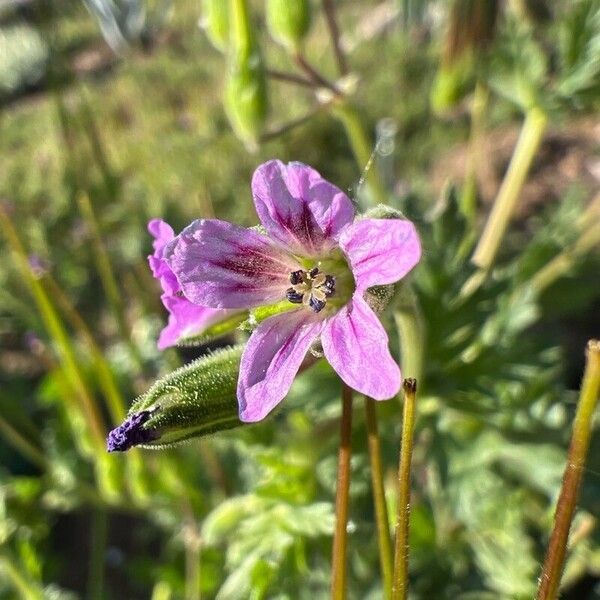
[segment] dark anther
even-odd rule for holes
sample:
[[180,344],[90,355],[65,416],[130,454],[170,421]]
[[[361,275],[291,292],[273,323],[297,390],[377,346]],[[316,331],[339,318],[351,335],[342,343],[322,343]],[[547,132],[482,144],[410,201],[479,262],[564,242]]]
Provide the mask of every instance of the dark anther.
[[319,312],[325,307],[326,303],[325,301],[321,301],[317,299],[313,296],[311,295],[309,302],[309,304],[313,311],[317,313]]
[[288,288],[286,292],[286,299],[292,303],[298,303],[298,304],[302,303],[303,298],[303,294],[298,292],[293,288]]
[[304,274],[304,271],[300,270],[299,270],[292,272],[290,275],[290,282],[292,285],[296,285],[302,283]]
[[323,286],[323,290],[326,295],[329,296],[335,291],[335,279],[334,277],[330,275],[326,275],[326,279],[324,284]]
[[309,271],[309,275],[311,279],[313,279],[319,274],[319,270],[318,267],[315,267]]

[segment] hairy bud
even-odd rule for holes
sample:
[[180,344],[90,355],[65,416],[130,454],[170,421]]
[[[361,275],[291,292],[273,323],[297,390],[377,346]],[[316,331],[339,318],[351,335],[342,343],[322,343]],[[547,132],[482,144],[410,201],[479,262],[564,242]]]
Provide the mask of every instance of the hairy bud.
[[220,350],[199,359],[167,375],[158,381],[144,394],[135,401],[125,422],[109,433],[107,441],[108,452],[123,451],[135,446],[150,448],[162,447],[196,437],[240,426],[236,390],[243,345]]

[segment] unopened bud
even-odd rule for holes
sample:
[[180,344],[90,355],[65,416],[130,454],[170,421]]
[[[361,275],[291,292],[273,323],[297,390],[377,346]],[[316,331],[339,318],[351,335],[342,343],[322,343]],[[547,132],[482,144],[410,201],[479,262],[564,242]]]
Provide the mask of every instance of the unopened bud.
[[203,0],[203,15],[202,24],[209,40],[216,49],[224,53],[228,45],[229,37],[229,3],[225,0]]
[[193,438],[243,425],[239,418],[236,391],[243,345],[238,346],[220,350],[199,359],[167,375],[158,381],[144,394],[135,401],[126,420],[109,434],[106,447],[109,452],[124,451],[135,446],[151,448],[162,447]]
[[309,0],[267,0],[266,9],[266,15],[267,25],[270,33],[273,38],[292,51],[297,50],[310,29],[311,21],[311,9]]

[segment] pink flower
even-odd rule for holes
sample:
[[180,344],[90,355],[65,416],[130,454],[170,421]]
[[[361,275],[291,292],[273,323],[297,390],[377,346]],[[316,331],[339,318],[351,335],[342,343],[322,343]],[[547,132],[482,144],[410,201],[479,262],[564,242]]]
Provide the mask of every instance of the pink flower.
[[155,239],[153,243],[154,253],[148,257],[150,267],[155,278],[159,280],[163,291],[161,298],[163,304],[169,313],[168,325],[161,331],[157,345],[160,350],[176,345],[188,338],[200,335],[206,328],[228,316],[234,311],[221,310],[193,304],[183,296],[179,282],[163,256],[165,246],[175,238],[173,230],[166,222],[159,219],[154,219],[148,223],[148,229]]
[[420,260],[421,250],[418,235],[411,221],[396,219],[354,219],[354,208],[349,198],[339,189],[322,178],[314,169],[299,163],[284,164],[274,160],[260,166],[253,175],[252,188],[256,210],[267,235],[216,219],[194,221],[165,248],[164,256],[187,298],[193,302],[216,309],[241,309],[282,302],[287,310],[263,320],[253,332],[242,356],[237,392],[241,419],[250,422],[262,420],[285,397],[309,348],[320,338],[325,356],[344,382],[356,390],[379,400],[390,398],[399,392],[401,381],[400,370],[389,352],[387,335],[380,321],[365,300],[365,293],[371,286],[391,284],[403,278]]

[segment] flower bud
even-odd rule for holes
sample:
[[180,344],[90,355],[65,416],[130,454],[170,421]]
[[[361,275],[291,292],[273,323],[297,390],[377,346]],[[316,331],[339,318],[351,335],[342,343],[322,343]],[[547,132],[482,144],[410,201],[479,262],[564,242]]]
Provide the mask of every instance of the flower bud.
[[258,140],[264,128],[268,107],[268,100],[266,78],[262,56],[252,28],[246,0],[230,0],[230,63],[228,77],[226,83],[224,103],[227,114],[236,135],[252,150],[256,148]]
[[297,50],[310,29],[311,21],[311,10],[309,0],[267,0],[266,7],[266,18],[269,31],[272,37],[290,50],[294,51]]
[[227,48],[229,39],[229,3],[225,0],[203,0],[204,14],[202,24],[209,40],[216,49],[224,53]]
[[163,377],[134,402],[124,423],[109,433],[107,447],[108,452],[123,451],[135,446],[150,448],[162,447],[196,437],[243,425],[239,419],[236,391],[243,345],[238,346],[222,349],[201,358]]

